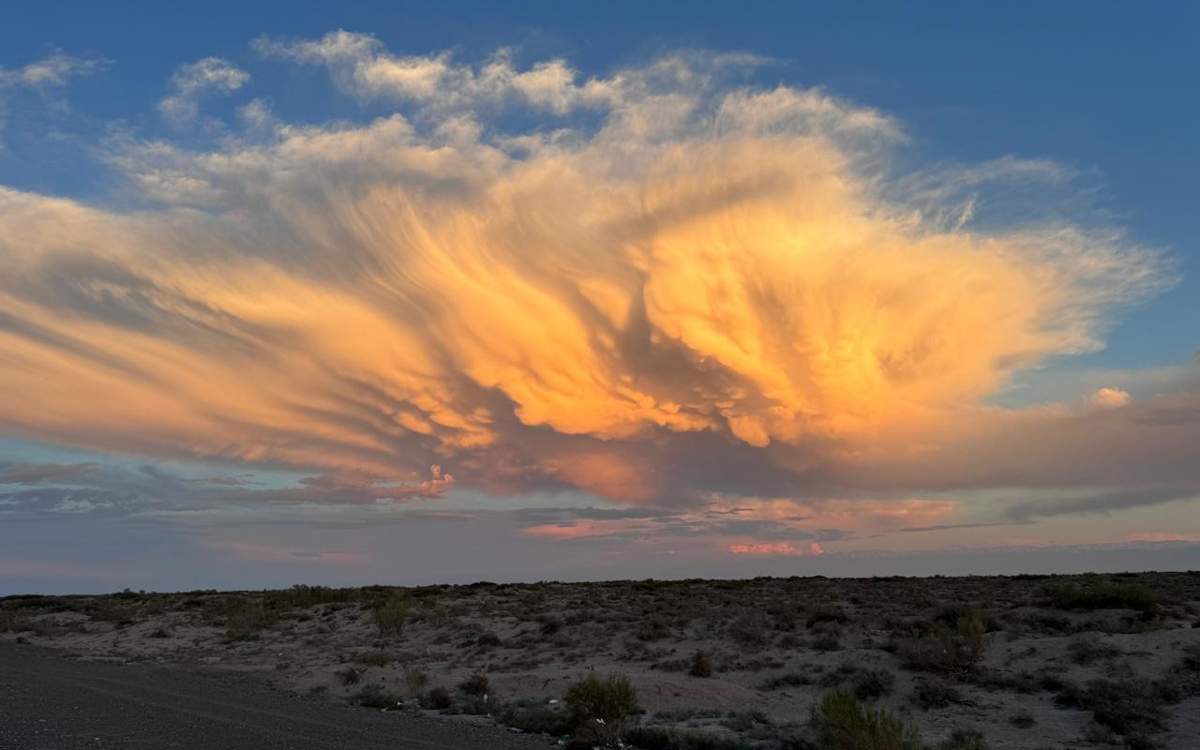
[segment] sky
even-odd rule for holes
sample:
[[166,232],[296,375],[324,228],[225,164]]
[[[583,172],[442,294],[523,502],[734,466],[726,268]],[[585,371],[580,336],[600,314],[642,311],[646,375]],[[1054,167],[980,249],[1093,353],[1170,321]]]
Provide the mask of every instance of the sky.
[[0,30],[0,593],[633,578],[1000,573],[1200,568],[1200,195],[1195,4],[1159,2],[1132,12],[1116,3],[894,4],[658,3],[211,3],[201,5],[44,3],[6,8]]

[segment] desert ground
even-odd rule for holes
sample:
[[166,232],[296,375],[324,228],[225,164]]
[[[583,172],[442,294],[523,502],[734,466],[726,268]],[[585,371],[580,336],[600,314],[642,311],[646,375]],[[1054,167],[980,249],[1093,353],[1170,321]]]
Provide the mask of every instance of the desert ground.
[[103,596],[12,596],[0,599],[0,639],[49,647],[90,660],[160,663],[190,669],[239,672],[288,691],[387,711],[430,714],[556,738],[574,747],[631,746],[646,750],[762,748],[905,749],[1200,748],[1200,573],[1130,573],[1113,575],[840,579],[812,578],[505,584],[483,582],[459,586],[331,588],[301,586],[273,591],[151,593],[127,591]]

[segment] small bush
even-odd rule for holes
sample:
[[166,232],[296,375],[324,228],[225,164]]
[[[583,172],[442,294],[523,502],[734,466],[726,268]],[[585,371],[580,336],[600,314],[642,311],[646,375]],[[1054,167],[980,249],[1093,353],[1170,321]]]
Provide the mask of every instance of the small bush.
[[659,727],[635,727],[626,732],[624,739],[630,745],[641,750],[743,750],[748,746],[733,739],[704,733]]
[[1059,707],[1091,710],[1096,724],[1118,735],[1133,736],[1147,735],[1165,731],[1170,715],[1168,705],[1178,700],[1180,696],[1169,683],[1134,678],[1126,680],[1098,679],[1090,682],[1083,688],[1070,684],[1065,684],[1054,700]]
[[394,592],[374,613],[374,618],[381,635],[388,636],[397,636],[402,633],[404,625],[408,618],[410,610],[409,596],[402,592]]
[[501,640],[498,635],[491,631],[487,631],[478,636],[476,643],[479,646],[485,648],[497,647],[501,645]]
[[390,693],[380,684],[371,683],[358,690],[351,698],[351,702],[355,705],[369,708],[384,709],[393,709],[400,706],[400,698]]
[[853,693],[860,700],[873,700],[885,696],[891,692],[895,682],[895,676],[890,672],[884,669],[870,669],[858,672],[853,681]]
[[1112,644],[1094,637],[1080,636],[1069,642],[1066,649],[1066,653],[1072,662],[1079,665],[1086,665],[1100,659],[1109,659],[1122,655],[1123,651]]
[[449,708],[452,704],[452,698],[450,693],[445,687],[435,687],[428,691],[421,701],[422,706],[429,709],[444,710]]
[[264,603],[257,599],[236,599],[228,605],[225,620],[227,629],[225,638],[230,641],[252,640],[257,638],[260,631],[270,627],[275,624],[277,618],[274,612],[267,609]]
[[712,667],[711,660],[705,651],[696,651],[692,658],[689,670],[689,675],[693,677],[702,678],[709,678],[712,674]]
[[938,750],[989,750],[983,736],[978,730],[970,729],[955,729],[949,737],[937,746]]
[[986,648],[985,632],[986,628],[981,614],[975,612],[959,617],[954,630],[940,624],[930,631],[902,641],[897,645],[897,651],[910,669],[948,674],[967,674],[975,672],[981,664]]
[[912,702],[916,705],[925,710],[944,708],[952,704],[962,703],[963,699],[959,690],[953,686],[941,680],[919,679],[915,681],[912,696]]
[[1036,720],[1032,714],[1027,710],[1022,709],[1016,712],[1009,717],[1009,722],[1014,726],[1018,728],[1025,729],[1032,727],[1036,724]]
[[489,681],[485,674],[476,673],[459,683],[457,687],[459,691],[467,695],[479,697],[488,694],[489,690]]
[[565,703],[571,715],[577,737],[585,741],[595,740],[603,744],[611,744],[621,737],[627,718],[638,710],[637,693],[629,679],[623,675],[613,674],[606,677],[590,674],[569,687],[565,696]]
[[570,716],[564,711],[556,710],[544,705],[524,702],[506,705],[497,716],[498,722],[530,734],[541,734],[559,737],[571,734],[574,728]]
[[923,750],[915,729],[890,712],[883,709],[872,709],[864,707],[851,693],[839,690],[826,694],[814,710],[812,721],[818,740],[818,746],[824,750]]
[[363,652],[357,652],[352,655],[351,660],[355,663],[370,666],[384,667],[391,663],[394,659],[390,654],[384,651],[365,651]]
[[1061,609],[1074,610],[1129,609],[1141,612],[1146,617],[1152,616],[1157,608],[1157,598],[1153,591],[1142,585],[1131,583],[1118,583],[1104,581],[1088,585],[1069,583],[1050,587],[1047,591],[1051,606]]
[[419,669],[411,668],[405,670],[403,677],[404,682],[409,691],[414,694],[419,694],[421,690],[425,688],[429,681],[428,674]]
[[775,690],[792,687],[806,686],[812,684],[812,678],[805,674],[796,672],[788,672],[771,678],[767,680],[758,687],[762,690]]

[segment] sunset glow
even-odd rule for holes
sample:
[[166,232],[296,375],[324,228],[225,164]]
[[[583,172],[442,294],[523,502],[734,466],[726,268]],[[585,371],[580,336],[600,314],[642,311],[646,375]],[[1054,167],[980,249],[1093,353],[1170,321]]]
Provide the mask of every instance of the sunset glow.
[[[1127,228],[1119,212],[1089,208],[1086,170],[991,143],[994,158],[931,158],[919,127],[886,107],[771,68],[778,62],[748,52],[674,48],[604,66],[497,44],[490,52],[399,49],[367,30],[248,35],[239,57],[204,56],[161,70],[162,96],[138,121],[114,122],[87,147],[103,188],[83,191],[0,178],[0,438],[0,521],[72,516],[166,525],[197,550],[257,565],[386,570],[386,536],[357,539],[345,529],[392,528],[418,547],[425,527],[458,544],[496,544],[460,572],[481,577],[506,544],[536,549],[517,576],[558,555],[618,560],[624,548],[645,556],[630,572],[658,575],[657,554],[681,555],[709,570],[725,561],[782,560],[796,572],[844,553],[929,553],[959,547],[1195,541],[1200,526],[1156,525],[1143,509],[1186,503],[1200,494],[1200,373],[1194,360],[1131,367],[1102,360],[1113,326],[1191,278],[1179,249]],[[50,99],[120,70],[123,61],[66,52],[0,65],[0,102],[42,90]],[[0,560],[16,579],[76,565],[13,547]],[[288,109],[284,79],[322,90],[330,111]],[[241,532],[262,524],[268,539]]]

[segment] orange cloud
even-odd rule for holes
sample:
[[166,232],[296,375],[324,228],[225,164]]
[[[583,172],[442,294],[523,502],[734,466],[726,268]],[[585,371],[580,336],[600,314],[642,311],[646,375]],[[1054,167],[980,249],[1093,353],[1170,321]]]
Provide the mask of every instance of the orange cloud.
[[[909,435],[944,432],[1021,367],[1097,346],[1097,320],[1111,306],[1144,294],[1163,283],[1154,256],[1119,239],[1066,226],[972,231],[940,219],[952,206],[906,203],[879,165],[897,140],[897,125],[877,112],[804,89],[753,91],[724,85],[723,71],[748,60],[671,55],[649,66],[583,82],[560,60],[520,71],[502,56],[480,70],[455,65],[449,56],[399,59],[371,38],[344,34],[296,45],[262,42],[263,52],[329,67],[336,83],[360,96],[405,102],[411,108],[363,126],[280,127],[267,145],[233,140],[219,151],[194,154],[164,143],[129,143],[110,158],[152,205],[142,211],[124,212],[0,188],[0,429],[7,433],[108,450],[285,464],[381,481],[423,482],[428,464],[445,465],[466,487],[498,482],[572,486],[631,503],[668,499],[682,481],[651,459],[674,455],[677,475],[691,470],[688,438],[712,435],[786,475],[819,461],[897,447],[920,450]],[[502,103],[563,117],[582,107],[601,114],[601,123],[487,136],[477,120]],[[867,511],[871,517],[933,518],[941,511],[907,502]]]
[[798,548],[791,543],[781,542],[777,543],[744,543],[730,544],[727,549],[734,555],[763,556],[818,556],[824,554],[822,546],[816,542],[812,542],[805,548]]

